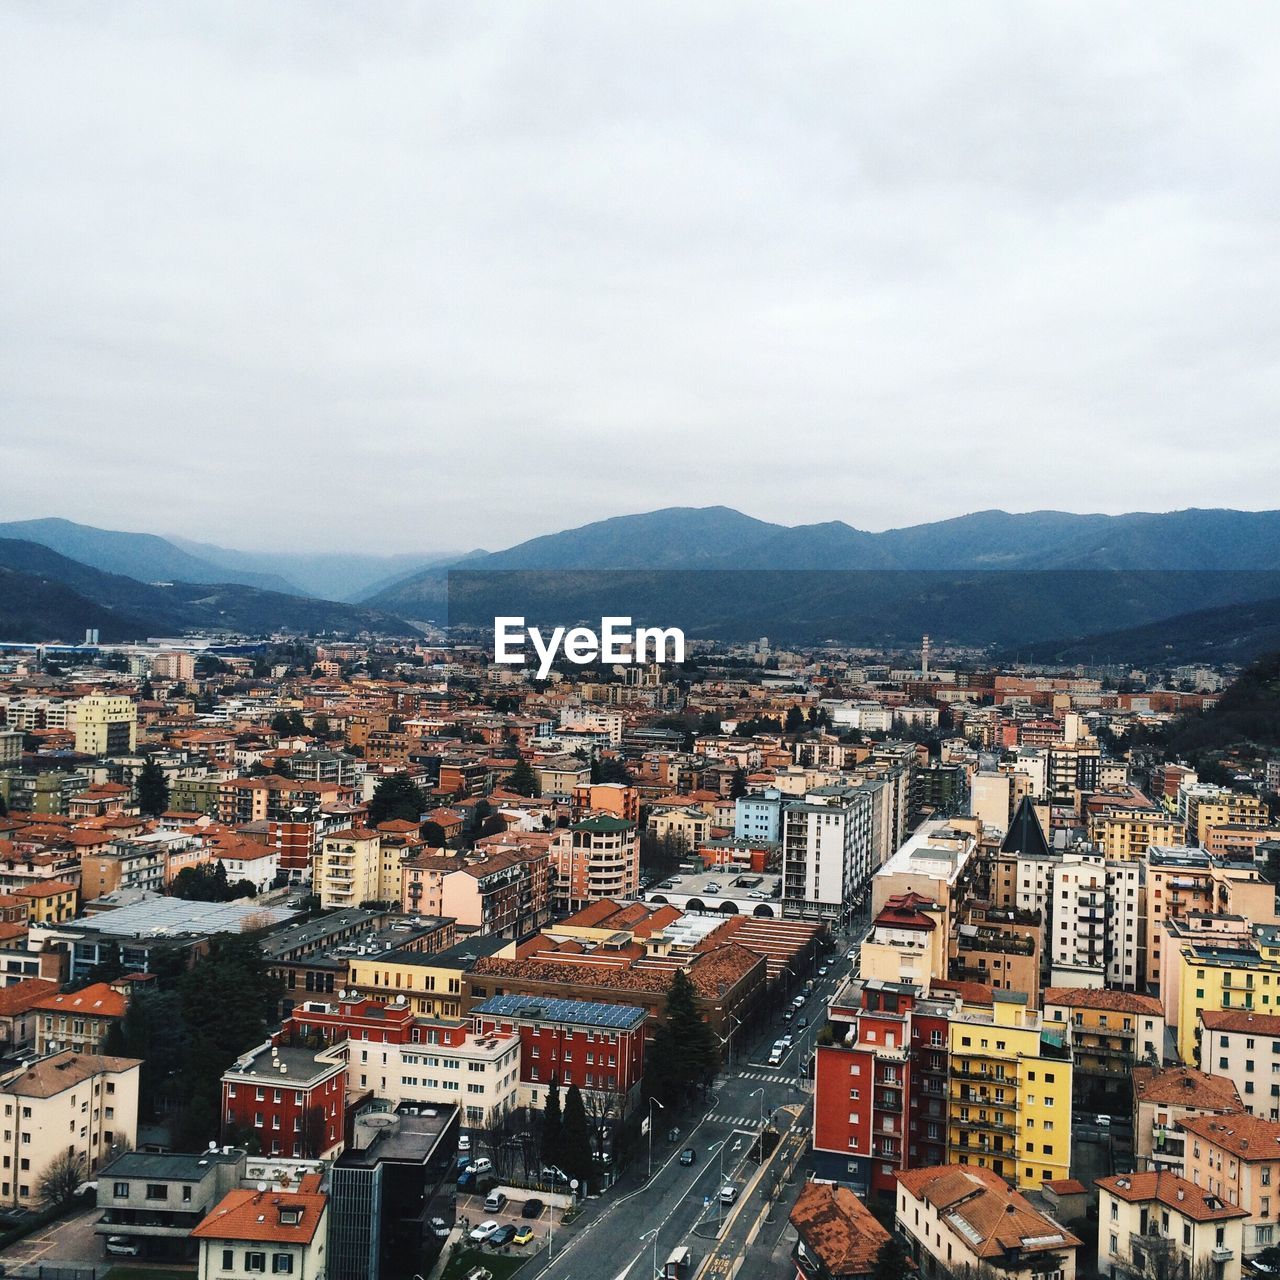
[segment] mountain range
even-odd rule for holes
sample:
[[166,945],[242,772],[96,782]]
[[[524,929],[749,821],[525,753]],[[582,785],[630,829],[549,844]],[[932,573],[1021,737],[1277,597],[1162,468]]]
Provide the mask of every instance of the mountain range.
[[[90,624],[112,634],[213,626],[246,630],[305,627],[306,620],[328,620],[313,629],[403,628],[402,619],[444,621],[452,604],[458,617],[524,611],[565,620],[621,610],[644,620],[726,638],[763,633],[798,642],[826,639],[889,644],[929,631],[943,642],[1020,645],[1030,641],[1065,655],[1112,635],[1115,649],[1150,650],[1159,636],[1128,633],[1181,617],[1179,645],[1228,645],[1239,626],[1234,606],[1280,598],[1280,513],[1206,509],[1118,515],[990,511],[875,533],[838,521],[784,527],[723,507],[678,507],[598,521],[493,552],[380,556],[355,552],[311,553],[244,552],[183,539],[105,530],[54,518],[0,524],[0,564],[6,575],[0,625],[48,635],[52,620],[77,618],[73,636]],[[1262,614],[1255,614],[1246,648],[1270,633]],[[107,609],[110,625],[77,620]],[[59,553],[59,562],[40,561],[32,547]],[[35,576],[44,586],[19,581],[13,574]]]
[[127,575],[108,573],[60,554],[36,542],[0,538],[0,639],[14,642],[79,641],[87,628],[97,628],[103,642],[119,642],[189,631],[225,631],[256,635],[282,630],[301,632],[353,634],[365,631],[395,635],[413,635],[414,629],[401,619],[375,609],[283,593],[237,583],[143,582]]

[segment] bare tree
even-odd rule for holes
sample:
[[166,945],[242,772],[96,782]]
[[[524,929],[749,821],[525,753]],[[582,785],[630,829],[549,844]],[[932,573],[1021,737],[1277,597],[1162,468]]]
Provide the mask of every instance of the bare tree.
[[55,1158],[40,1175],[37,1185],[38,1198],[45,1208],[63,1210],[72,1203],[78,1189],[85,1179],[85,1162],[81,1155],[68,1151]]

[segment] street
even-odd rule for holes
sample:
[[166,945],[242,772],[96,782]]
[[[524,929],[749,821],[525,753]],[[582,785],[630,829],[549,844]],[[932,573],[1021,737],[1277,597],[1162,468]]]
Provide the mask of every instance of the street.
[[[812,1109],[809,1083],[800,1069],[826,1016],[827,1003],[852,968],[845,953],[866,934],[868,907],[848,927],[834,936],[836,951],[825,960],[830,972],[816,983],[799,1014],[810,1020],[776,1068],[768,1065],[770,1047],[793,1026],[779,1016],[749,1040],[736,1041],[703,1115],[685,1118],[672,1142],[660,1111],[654,1112],[653,1177],[646,1180],[647,1162],[642,1156],[618,1185],[611,1202],[587,1208],[580,1227],[568,1229],[550,1261],[543,1251],[523,1273],[541,1280],[576,1280],[586,1273],[608,1280],[640,1280],[680,1245],[690,1248],[693,1274],[728,1275],[726,1264],[743,1255],[749,1268],[788,1247],[786,1217],[807,1165]],[[759,1170],[749,1154],[763,1117],[772,1120],[782,1137],[749,1195],[745,1189]],[[786,1169],[791,1172],[767,1221],[765,1192]],[[735,1204],[721,1206],[719,1190],[728,1183],[738,1189]],[[680,1165],[679,1153],[690,1146],[697,1152],[693,1166]]]

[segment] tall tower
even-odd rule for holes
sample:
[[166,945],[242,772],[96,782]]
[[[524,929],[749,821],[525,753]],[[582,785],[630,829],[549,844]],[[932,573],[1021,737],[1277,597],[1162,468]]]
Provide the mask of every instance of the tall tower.
[[926,633],[922,639],[922,648],[921,671],[924,676],[929,675],[930,649],[930,638]]

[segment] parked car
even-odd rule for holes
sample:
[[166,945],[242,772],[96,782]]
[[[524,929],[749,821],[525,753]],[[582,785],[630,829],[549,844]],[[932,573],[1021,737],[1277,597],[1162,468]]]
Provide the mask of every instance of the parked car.
[[794,1042],[794,1036],[790,1033],[785,1033],[775,1044],[785,1049],[790,1048]]
[[802,1016],[797,1019],[795,1024],[797,1031],[804,1029],[809,1025],[809,1018]]
[[125,1236],[108,1236],[106,1243],[106,1252],[111,1255],[137,1257],[141,1249],[138,1244]]
[[518,1246],[522,1246],[531,1242],[534,1238],[534,1233],[531,1227],[527,1225],[522,1225],[515,1233],[512,1239],[512,1243]]
[[442,1218],[433,1216],[430,1220],[430,1226],[434,1235],[439,1238],[444,1238],[449,1235],[451,1228],[449,1224]]
[[500,1225],[495,1220],[485,1220],[471,1229],[468,1236],[471,1241],[478,1243],[482,1243],[490,1238]]
[[768,1066],[776,1067],[780,1065],[786,1050],[775,1045],[771,1051],[768,1060]]
[[522,1217],[528,1219],[536,1219],[541,1217],[545,1207],[542,1200],[535,1198],[530,1198],[525,1201],[521,1213]]
[[501,1212],[507,1204],[507,1197],[501,1190],[491,1190],[487,1195],[484,1204],[485,1211],[492,1213]]
[[500,1248],[512,1242],[516,1234],[516,1229],[513,1225],[507,1224],[499,1227],[489,1238],[487,1242],[492,1248]]
[[695,1163],[697,1156],[696,1148],[688,1147],[681,1152],[679,1159],[679,1163],[684,1166],[690,1166]]
[[817,971],[820,978],[828,976],[829,971],[829,966],[825,965],[821,965]]
[[488,1269],[484,1267],[476,1267],[467,1273],[466,1280],[493,1280],[493,1273]]
[[493,1167],[491,1160],[485,1157],[482,1157],[473,1161],[469,1167],[471,1172],[477,1176],[491,1171]]
[[738,1194],[738,1188],[732,1184],[725,1184],[720,1191],[720,1200],[723,1205],[731,1205],[736,1201]]
[[795,1010],[788,1008],[783,1016],[784,1022],[790,1023],[795,1018]]
[[564,1171],[553,1165],[543,1166],[541,1173],[543,1180],[559,1184],[567,1184],[569,1181],[569,1177]]
[[850,962],[857,960],[859,952],[857,947],[851,949],[846,953],[846,957]]
[[476,1188],[476,1176],[470,1168],[466,1168],[458,1177],[456,1181],[457,1190],[465,1192],[470,1192]]
[[471,1139],[469,1134],[460,1134],[458,1141],[458,1150],[461,1152],[469,1152],[471,1148]]
[[791,1002],[792,1007],[797,1010],[803,1008],[805,1003],[805,998],[801,995],[797,995]]

